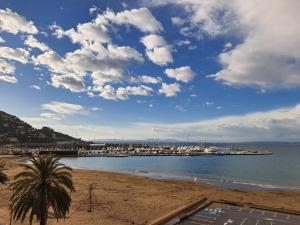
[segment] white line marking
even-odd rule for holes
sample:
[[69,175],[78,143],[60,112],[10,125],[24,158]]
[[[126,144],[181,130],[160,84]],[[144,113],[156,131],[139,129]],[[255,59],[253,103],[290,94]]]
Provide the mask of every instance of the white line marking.
[[290,219],[290,215],[287,215],[287,219]]
[[275,213],[274,211],[274,217],[278,216],[277,215],[276,211]]
[[248,218],[245,218],[241,223],[240,225],[242,225],[246,222]]
[[192,217],[197,217],[195,218],[200,217],[202,217],[210,219],[217,220],[215,219],[217,218],[208,216],[200,215],[195,215]]
[[258,219],[255,225],[258,225],[260,221]]
[[188,219],[193,220],[199,221],[198,220],[207,222],[211,223],[214,222],[206,219],[196,218],[192,217]]
[[262,215],[266,214],[265,213],[264,209],[262,212]]
[[252,209],[248,212],[250,213],[253,213],[254,209]]
[[233,220],[229,219],[228,218],[227,222],[224,223],[224,225],[232,224],[233,222]]

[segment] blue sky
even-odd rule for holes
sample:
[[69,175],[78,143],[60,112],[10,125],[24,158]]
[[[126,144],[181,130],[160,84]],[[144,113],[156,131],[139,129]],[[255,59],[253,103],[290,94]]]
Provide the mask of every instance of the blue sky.
[[298,0],[274,1],[269,0],[257,4],[253,0],[244,5],[242,0],[220,1],[191,0],[159,1],[65,1],[0,1],[0,109],[9,113],[17,115],[36,127],[50,126],[60,131],[86,139],[98,138],[135,139],[162,138],[221,141],[252,141],[267,140],[298,141],[300,120],[300,63],[299,42],[300,29],[297,23],[300,19],[296,9],[300,6]]

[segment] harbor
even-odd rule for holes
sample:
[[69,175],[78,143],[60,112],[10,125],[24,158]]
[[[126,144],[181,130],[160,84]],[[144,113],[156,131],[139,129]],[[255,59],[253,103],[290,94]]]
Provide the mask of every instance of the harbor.
[[199,156],[218,155],[222,156],[239,155],[268,155],[273,153],[270,151],[265,151],[254,149],[248,149],[225,147],[221,147],[198,145],[181,145],[177,146],[167,145],[122,145],[112,146],[104,144],[91,144],[89,150],[78,150],[78,156],[92,156],[115,157],[142,156]]
[[0,154],[21,155],[35,155],[39,154],[43,155],[48,154],[53,154],[66,157],[123,157],[146,156],[214,156],[259,155],[269,155],[273,153],[268,150],[261,150],[256,148],[224,146],[217,146],[209,144],[139,144],[117,143],[59,143],[55,144],[21,144],[4,146],[0,148]]

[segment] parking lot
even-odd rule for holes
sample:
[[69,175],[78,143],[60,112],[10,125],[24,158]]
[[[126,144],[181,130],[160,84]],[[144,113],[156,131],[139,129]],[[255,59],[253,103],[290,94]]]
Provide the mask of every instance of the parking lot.
[[237,206],[233,205],[217,203],[213,203],[205,208],[198,211],[186,218],[181,222],[177,225],[300,225],[300,216],[292,214],[253,208]]

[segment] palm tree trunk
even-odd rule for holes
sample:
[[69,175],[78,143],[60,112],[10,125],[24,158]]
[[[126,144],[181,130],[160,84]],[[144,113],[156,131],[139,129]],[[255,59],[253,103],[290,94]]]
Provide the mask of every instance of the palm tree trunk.
[[42,206],[40,218],[40,225],[45,225],[47,224],[48,210],[48,206],[47,195],[46,184],[43,189],[42,196]]
[[45,218],[41,218],[40,221],[40,225],[46,225],[46,218],[44,217]]

